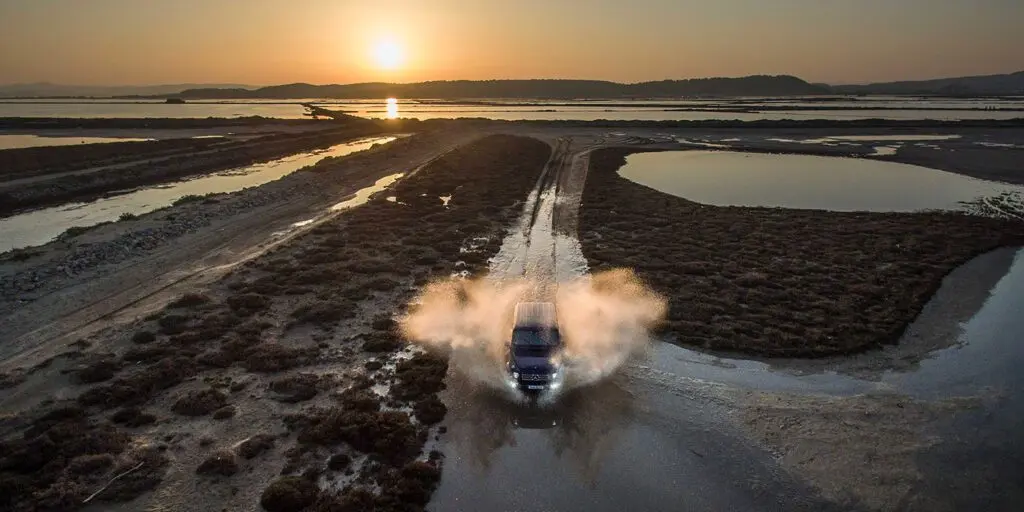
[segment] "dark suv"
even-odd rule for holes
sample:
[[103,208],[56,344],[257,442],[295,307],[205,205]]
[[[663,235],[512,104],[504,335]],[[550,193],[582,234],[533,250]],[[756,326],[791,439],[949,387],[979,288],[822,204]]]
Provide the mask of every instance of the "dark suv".
[[554,304],[546,302],[523,302],[516,305],[514,326],[512,331],[507,363],[509,374],[515,387],[527,393],[539,393],[561,386],[561,369],[556,357],[562,348]]

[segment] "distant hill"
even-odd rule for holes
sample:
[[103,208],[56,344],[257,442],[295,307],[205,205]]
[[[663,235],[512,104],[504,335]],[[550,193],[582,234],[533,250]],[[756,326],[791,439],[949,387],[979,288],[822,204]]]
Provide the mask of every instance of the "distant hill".
[[892,94],[899,95],[914,94],[937,95],[972,96],[991,95],[1024,95],[1024,71],[1008,74],[949,78],[918,81],[906,81],[882,83],[876,83],[864,85],[842,85],[832,86],[832,90],[839,94]]
[[85,97],[151,96],[176,94],[183,90],[203,87],[210,88],[234,88],[241,89],[248,88],[248,86],[237,84],[176,84],[141,86],[84,86],[55,84],[40,82],[41,83],[0,85],[0,98]]
[[630,84],[590,80],[533,80],[435,81],[405,84],[367,83],[340,85],[316,85],[301,83],[264,87],[251,90],[240,88],[204,88],[184,90],[178,96],[189,99],[293,99],[306,98],[367,99],[389,97],[446,99],[491,98],[549,99],[626,98],[656,98],[692,96],[759,96],[828,94],[828,88],[813,85],[793,76],[751,76],[739,78],[711,78],[646,82]]

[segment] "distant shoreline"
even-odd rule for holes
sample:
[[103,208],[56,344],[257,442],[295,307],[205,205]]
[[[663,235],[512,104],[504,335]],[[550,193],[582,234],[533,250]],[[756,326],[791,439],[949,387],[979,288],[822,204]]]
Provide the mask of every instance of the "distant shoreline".
[[0,85],[0,99],[80,98],[139,99],[305,99],[318,98],[341,99],[373,99],[390,97],[450,99],[550,99],[554,100],[711,98],[821,96],[844,95],[862,96],[871,95],[965,98],[1024,96],[1024,71],[1003,74],[864,84],[838,85],[811,83],[792,75],[754,75],[739,77],[672,79],[627,83],[598,80],[558,79],[444,80],[409,83],[382,83],[326,84],[294,83],[259,87],[227,84],[186,84],[155,86],[68,86],[49,84],[30,84]]
[[[563,127],[570,126],[605,128],[623,127],[636,128],[748,128],[756,129],[777,128],[856,128],[903,128],[908,129],[931,128],[1024,128],[1024,115],[1018,118],[1005,119],[935,120],[930,119],[912,120],[875,119],[831,120],[827,119],[781,120],[665,120],[661,121],[643,120],[497,120],[478,117],[467,117],[451,119],[442,118],[423,120],[404,118],[391,120],[367,119],[368,122],[379,123],[389,129],[398,130],[418,130],[444,126],[452,123],[509,124],[525,124]],[[272,123],[276,124],[307,125],[317,124],[326,127],[339,121],[306,119],[280,119],[256,116],[241,118],[74,118],[0,117],[0,129],[7,132],[49,130],[136,129],[172,129],[205,128],[220,126],[245,126]]]

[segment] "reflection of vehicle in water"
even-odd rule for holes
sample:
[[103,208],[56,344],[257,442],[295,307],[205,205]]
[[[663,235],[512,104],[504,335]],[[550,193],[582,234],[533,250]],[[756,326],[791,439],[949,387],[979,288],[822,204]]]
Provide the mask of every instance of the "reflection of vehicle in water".
[[549,302],[523,302],[516,305],[514,323],[509,350],[507,365],[511,380],[510,384],[527,393],[539,393],[559,387],[561,382],[561,368],[557,361],[558,352],[562,349],[554,304]]
[[548,429],[556,427],[560,424],[558,410],[539,407],[516,407],[512,412],[511,422],[514,427],[521,429]]

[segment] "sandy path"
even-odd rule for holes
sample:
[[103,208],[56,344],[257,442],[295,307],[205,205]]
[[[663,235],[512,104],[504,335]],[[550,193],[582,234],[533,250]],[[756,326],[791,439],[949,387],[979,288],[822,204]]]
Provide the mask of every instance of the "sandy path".
[[535,188],[526,199],[518,226],[505,237],[501,249],[490,265],[489,275],[496,279],[526,278],[537,285],[530,293],[535,300],[552,300],[558,283],[580,277],[586,273],[586,262],[576,238],[576,222],[583,184],[586,178],[588,146],[583,146],[569,137],[560,137],[551,142],[553,153]]

